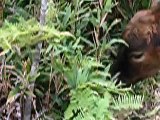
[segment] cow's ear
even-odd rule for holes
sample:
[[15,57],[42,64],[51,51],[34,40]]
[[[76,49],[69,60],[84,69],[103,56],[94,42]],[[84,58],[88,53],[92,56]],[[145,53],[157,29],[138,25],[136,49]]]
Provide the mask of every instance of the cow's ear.
[[152,0],[151,6],[151,10],[153,14],[158,14],[156,13],[160,14],[160,0]]

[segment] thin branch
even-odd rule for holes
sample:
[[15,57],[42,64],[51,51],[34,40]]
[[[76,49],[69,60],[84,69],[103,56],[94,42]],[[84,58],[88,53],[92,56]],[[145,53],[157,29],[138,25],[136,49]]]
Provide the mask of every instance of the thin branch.
[[[42,43],[38,43],[35,49],[35,52],[32,67],[31,65],[31,70],[30,75],[33,76],[36,74],[37,74],[37,72],[40,60],[40,54],[42,46]],[[32,101],[32,96],[28,96],[26,99],[24,107],[24,117],[23,115],[24,120],[30,120],[31,118]],[[47,8],[47,4],[48,0],[41,0],[41,7],[40,20],[40,24],[43,28],[44,23],[45,25],[45,20]],[[35,85],[34,81],[31,86],[33,87],[30,88],[33,92],[34,88],[34,83]],[[39,34],[43,33],[41,31],[40,30]]]

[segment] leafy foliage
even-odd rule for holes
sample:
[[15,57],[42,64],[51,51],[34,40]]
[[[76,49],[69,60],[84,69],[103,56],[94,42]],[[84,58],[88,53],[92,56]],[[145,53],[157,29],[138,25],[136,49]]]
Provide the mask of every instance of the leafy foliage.
[[[109,91],[109,87],[108,85],[108,89],[103,86],[96,84],[90,83],[88,86],[90,87],[83,87],[85,86],[76,89],[76,90],[71,91],[71,100],[70,104],[65,113],[65,119],[67,120],[72,118],[76,120],[77,119],[81,119],[86,120],[91,119],[95,120],[100,119],[114,119],[114,114],[112,113],[116,112],[114,110],[133,109],[138,109],[142,107],[143,97],[139,96],[135,96],[130,94],[128,96],[124,93],[123,95],[119,96],[117,100],[114,97]],[[92,87],[94,86],[95,88]],[[117,89],[118,91],[118,88]]]
[[[0,47],[4,49],[4,50],[8,50],[12,48],[11,46],[16,46],[23,47],[27,45],[34,45],[34,44],[39,42],[43,40],[47,40],[56,38],[60,38],[56,40],[61,40],[64,36],[68,36],[73,37],[69,32],[60,32],[54,29],[54,27],[52,27],[46,26],[41,29],[39,28],[41,27],[35,19],[33,19],[26,21],[22,18],[20,20],[19,18],[19,23],[15,24],[10,23],[6,21],[0,31],[0,34],[2,34],[1,38],[0,36],[0,40],[1,46]],[[61,41],[57,41],[55,42],[59,42]],[[38,32],[41,31],[41,33]],[[13,32],[14,30],[14,34]]]
[[[2,81],[6,81],[10,86],[7,93],[8,98],[5,104],[16,103],[22,104],[26,96],[33,96],[33,116],[37,119],[47,119],[49,118],[58,120],[62,119],[87,120],[93,119],[94,120],[115,119],[117,114],[125,110],[131,112],[143,107],[142,103],[146,100],[146,93],[144,97],[143,92],[133,93],[132,88],[122,88],[120,84],[115,84],[116,78],[111,78],[109,71],[112,60],[109,51],[116,52],[114,47],[120,44],[125,44],[120,38],[121,31],[133,14],[140,8],[147,8],[150,2],[134,0],[136,1],[131,1],[132,5],[127,8],[126,7],[129,3],[123,0],[112,1],[112,0],[97,1],[91,0],[83,0],[67,1],[63,0],[59,1],[55,0],[48,0],[48,6],[47,19],[46,24],[42,27],[37,20],[39,17],[40,1],[34,0],[27,1],[23,0],[18,0],[16,1],[6,0],[5,19],[3,26],[0,30],[0,46],[3,50],[1,56],[5,54],[5,59],[3,59],[3,72]],[[37,74],[31,77],[30,72],[35,50],[34,47],[37,43],[43,41],[43,47],[41,50],[41,59]],[[31,92],[30,85],[31,87],[34,80],[36,84],[33,92]],[[114,14],[117,14],[121,16],[121,20]],[[16,106],[10,106],[10,108],[14,108]],[[9,69],[4,67],[8,65]],[[20,110],[24,111],[22,106]],[[123,114],[128,115],[125,111]],[[9,67],[13,66],[13,69]]]

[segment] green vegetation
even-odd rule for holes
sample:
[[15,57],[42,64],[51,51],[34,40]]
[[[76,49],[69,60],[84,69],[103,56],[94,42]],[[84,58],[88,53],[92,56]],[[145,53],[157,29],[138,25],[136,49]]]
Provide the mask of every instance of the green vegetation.
[[[48,0],[48,8],[46,18],[46,24],[42,26],[39,24],[41,0],[32,0],[28,1],[24,0],[10,1],[12,0],[5,0],[4,19],[3,25],[0,30],[0,46],[3,50],[0,57],[2,62],[0,70],[2,74],[0,82],[0,118],[22,118],[24,109],[25,100],[28,96],[33,97],[32,102],[32,118],[45,120],[50,118],[54,120],[103,120],[126,119],[130,120],[132,117],[143,118],[154,116],[158,111],[150,111],[147,108],[148,115],[137,111],[144,108],[144,103],[153,102],[154,99],[148,90],[159,84],[150,80],[151,83],[149,87],[148,81],[138,84],[132,88],[123,88],[121,83],[117,85],[115,83],[117,77],[111,78],[109,71],[113,59],[109,53],[116,54],[116,47],[120,44],[125,44],[121,39],[121,34],[126,24],[136,11],[150,6],[150,0],[133,0],[126,2],[126,0],[119,0],[115,1],[111,0],[98,1],[90,0],[59,0]],[[31,68],[34,61],[35,51],[35,45],[40,42],[44,45],[42,46],[39,66],[36,74],[32,75]],[[34,82],[34,92],[31,88]]]

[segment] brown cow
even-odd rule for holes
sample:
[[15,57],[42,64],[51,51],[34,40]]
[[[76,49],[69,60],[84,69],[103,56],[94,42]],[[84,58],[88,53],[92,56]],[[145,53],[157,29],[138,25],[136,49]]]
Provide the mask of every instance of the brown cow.
[[129,46],[130,47],[122,46],[120,48],[118,54],[117,59],[113,64],[111,67],[112,75],[117,74],[115,73],[120,72],[118,79],[127,84],[127,85],[134,84],[139,81],[143,79],[156,74],[160,68],[160,2],[157,1],[159,0],[152,0],[152,4],[150,9],[146,10],[142,10],[136,13],[130,21],[126,27],[124,32],[123,33],[123,38]]

